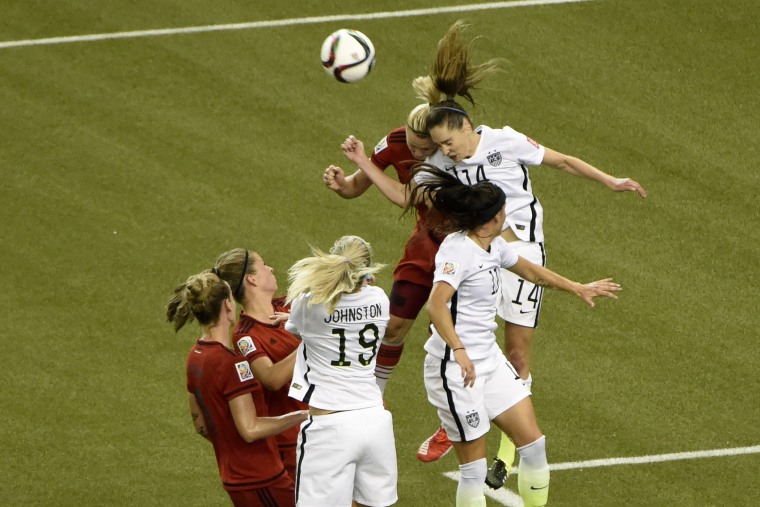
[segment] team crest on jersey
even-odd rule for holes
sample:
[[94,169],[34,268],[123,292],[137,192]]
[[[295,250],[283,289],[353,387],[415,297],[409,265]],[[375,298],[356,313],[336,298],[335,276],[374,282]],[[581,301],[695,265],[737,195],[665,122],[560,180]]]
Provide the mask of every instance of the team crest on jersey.
[[473,411],[471,412],[466,414],[466,420],[468,424],[469,425],[474,428],[477,428],[480,422],[479,412]]
[[531,144],[536,148],[539,148],[539,143],[528,137],[526,137],[527,141]]
[[455,275],[458,269],[458,265],[457,263],[449,262],[445,262],[443,266],[443,274],[446,275]]
[[375,146],[374,150],[374,154],[377,154],[387,148],[388,146],[387,136],[386,136]]
[[242,354],[246,356],[250,353],[256,350],[256,348],[250,336],[245,336],[237,341],[237,344]]
[[241,362],[235,364],[235,365],[239,378],[241,382],[252,380],[254,377],[249,364],[246,360]]
[[502,157],[501,152],[496,152],[487,155],[487,159],[490,164],[495,167],[497,167],[501,164],[502,160]]

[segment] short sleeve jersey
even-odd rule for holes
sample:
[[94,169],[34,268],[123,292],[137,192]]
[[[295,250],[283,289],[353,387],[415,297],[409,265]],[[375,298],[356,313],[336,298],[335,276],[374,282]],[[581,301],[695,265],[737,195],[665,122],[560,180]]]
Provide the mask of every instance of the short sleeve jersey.
[[356,293],[344,294],[333,312],[328,314],[324,304],[308,305],[311,294],[304,294],[293,301],[287,329],[301,336],[303,343],[303,354],[299,354],[297,368],[302,370],[308,384],[308,391],[304,396],[301,390],[291,391],[291,395],[300,397],[312,407],[329,410],[350,410],[382,406],[382,396],[374,375],[377,352],[385,332],[389,318],[389,299],[380,287],[366,286]]
[[[281,361],[299,347],[300,340],[287,331],[283,324],[274,325],[257,320],[241,311],[240,317],[233,331],[233,341],[236,351],[244,356],[251,362],[261,357],[267,357],[274,363]],[[293,411],[306,409],[306,405],[288,396],[289,382],[277,391],[264,390],[264,396],[271,416],[283,415]],[[297,425],[282,432],[275,437],[280,447],[288,447],[296,445],[299,429]],[[279,297],[272,300],[275,312],[289,312],[290,308],[284,304],[284,297]]]
[[438,151],[425,161],[453,174],[463,183],[471,185],[486,179],[499,186],[506,194],[506,209],[507,219],[504,225],[511,227],[516,236],[523,241],[538,242],[544,241],[543,228],[543,208],[533,192],[528,167],[542,164],[545,152],[545,148],[528,137],[508,127],[496,130],[486,126],[480,126],[475,131],[481,135],[479,144],[473,156],[456,163]]
[[264,487],[284,475],[285,471],[273,438],[260,439],[248,444],[241,436],[236,427],[229,405],[230,401],[240,396],[252,396],[258,417],[267,417],[268,413],[262,392],[262,386],[254,377],[247,360],[218,342],[207,342],[199,340],[191,349],[186,363],[187,391],[193,393],[203,413],[209,436],[212,442],[224,488],[228,490],[240,490]]
[[[495,319],[497,301],[500,296],[500,268],[509,268],[518,261],[518,255],[503,238],[498,237],[492,242],[488,251],[479,246],[462,231],[447,236],[437,253],[434,283],[445,282],[456,290],[449,304],[449,307],[456,332],[471,359],[480,359],[500,352],[494,333],[497,327]],[[434,356],[443,359],[453,359],[450,349],[436,331],[435,326],[431,325],[432,334],[424,346],[425,350]]]

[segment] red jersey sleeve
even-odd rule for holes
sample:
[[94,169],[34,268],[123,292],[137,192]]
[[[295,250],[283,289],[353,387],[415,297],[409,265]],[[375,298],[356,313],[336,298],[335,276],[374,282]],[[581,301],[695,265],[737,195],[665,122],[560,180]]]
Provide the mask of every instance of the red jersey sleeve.
[[229,401],[239,396],[262,389],[260,383],[255,379],[249,363],[247,360],[240,356],[230,356],[225,362],[221,376],[222,384],[222,392],[225,399]]
[[407,144],[405,127],[400,127],[395,129],[385,136],[374,148],[371,160],[376,166],[384,170],[389,166],[393,166],[397,173],[399,181],[404,184],[409,181],[412,167],[419,161],[415,160]]
[[261,357],[268,357],[266,352],[262,347],[257,347],[253,339],[250,335],[243,335],[233,334],[234,345],[235,351],[247,358],[250,363]]

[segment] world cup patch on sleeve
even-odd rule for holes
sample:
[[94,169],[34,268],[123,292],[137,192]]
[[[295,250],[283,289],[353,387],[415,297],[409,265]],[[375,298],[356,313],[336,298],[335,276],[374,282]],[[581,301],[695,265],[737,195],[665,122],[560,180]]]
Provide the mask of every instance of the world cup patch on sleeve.
[[458,263],[450,262],[445,262],[443,266],[443,274],[446,275],[455,275],[458,269],[459,265]]
[[239,348],[242,354],[246,356],[255,351],[256,348],[250,336],[245,336],[237,341],[238,348]]
[[235,364],[239,378],[241,382],[252,380],[254,377],[249,364],[246,360]]
[[388,147],[387,137],[385,137],[375,146],[374,150],[374,154],[377,154],[382,151]]

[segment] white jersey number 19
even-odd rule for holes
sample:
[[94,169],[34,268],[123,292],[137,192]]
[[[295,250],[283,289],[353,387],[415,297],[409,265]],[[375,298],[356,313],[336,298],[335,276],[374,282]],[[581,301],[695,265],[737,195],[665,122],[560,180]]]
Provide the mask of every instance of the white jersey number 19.
[[[365,349],[372,348],[371,355],[367,359],[364,354],[358,354],[358,361],[363,366],[369,366],[377,353],[377,343],[379,339],[379,329],[374,323],[370,323],[358,332],[358,342],[361,347]],[[351,361],[346,360],[346,342],[345,329],[331,329],[333,335],[339,336],[339,356],[337,360],[330,361],[332,366],[345,367],[351,366]],[[375,338],[368,341],[365,337],[366,331],[371,331]]]

